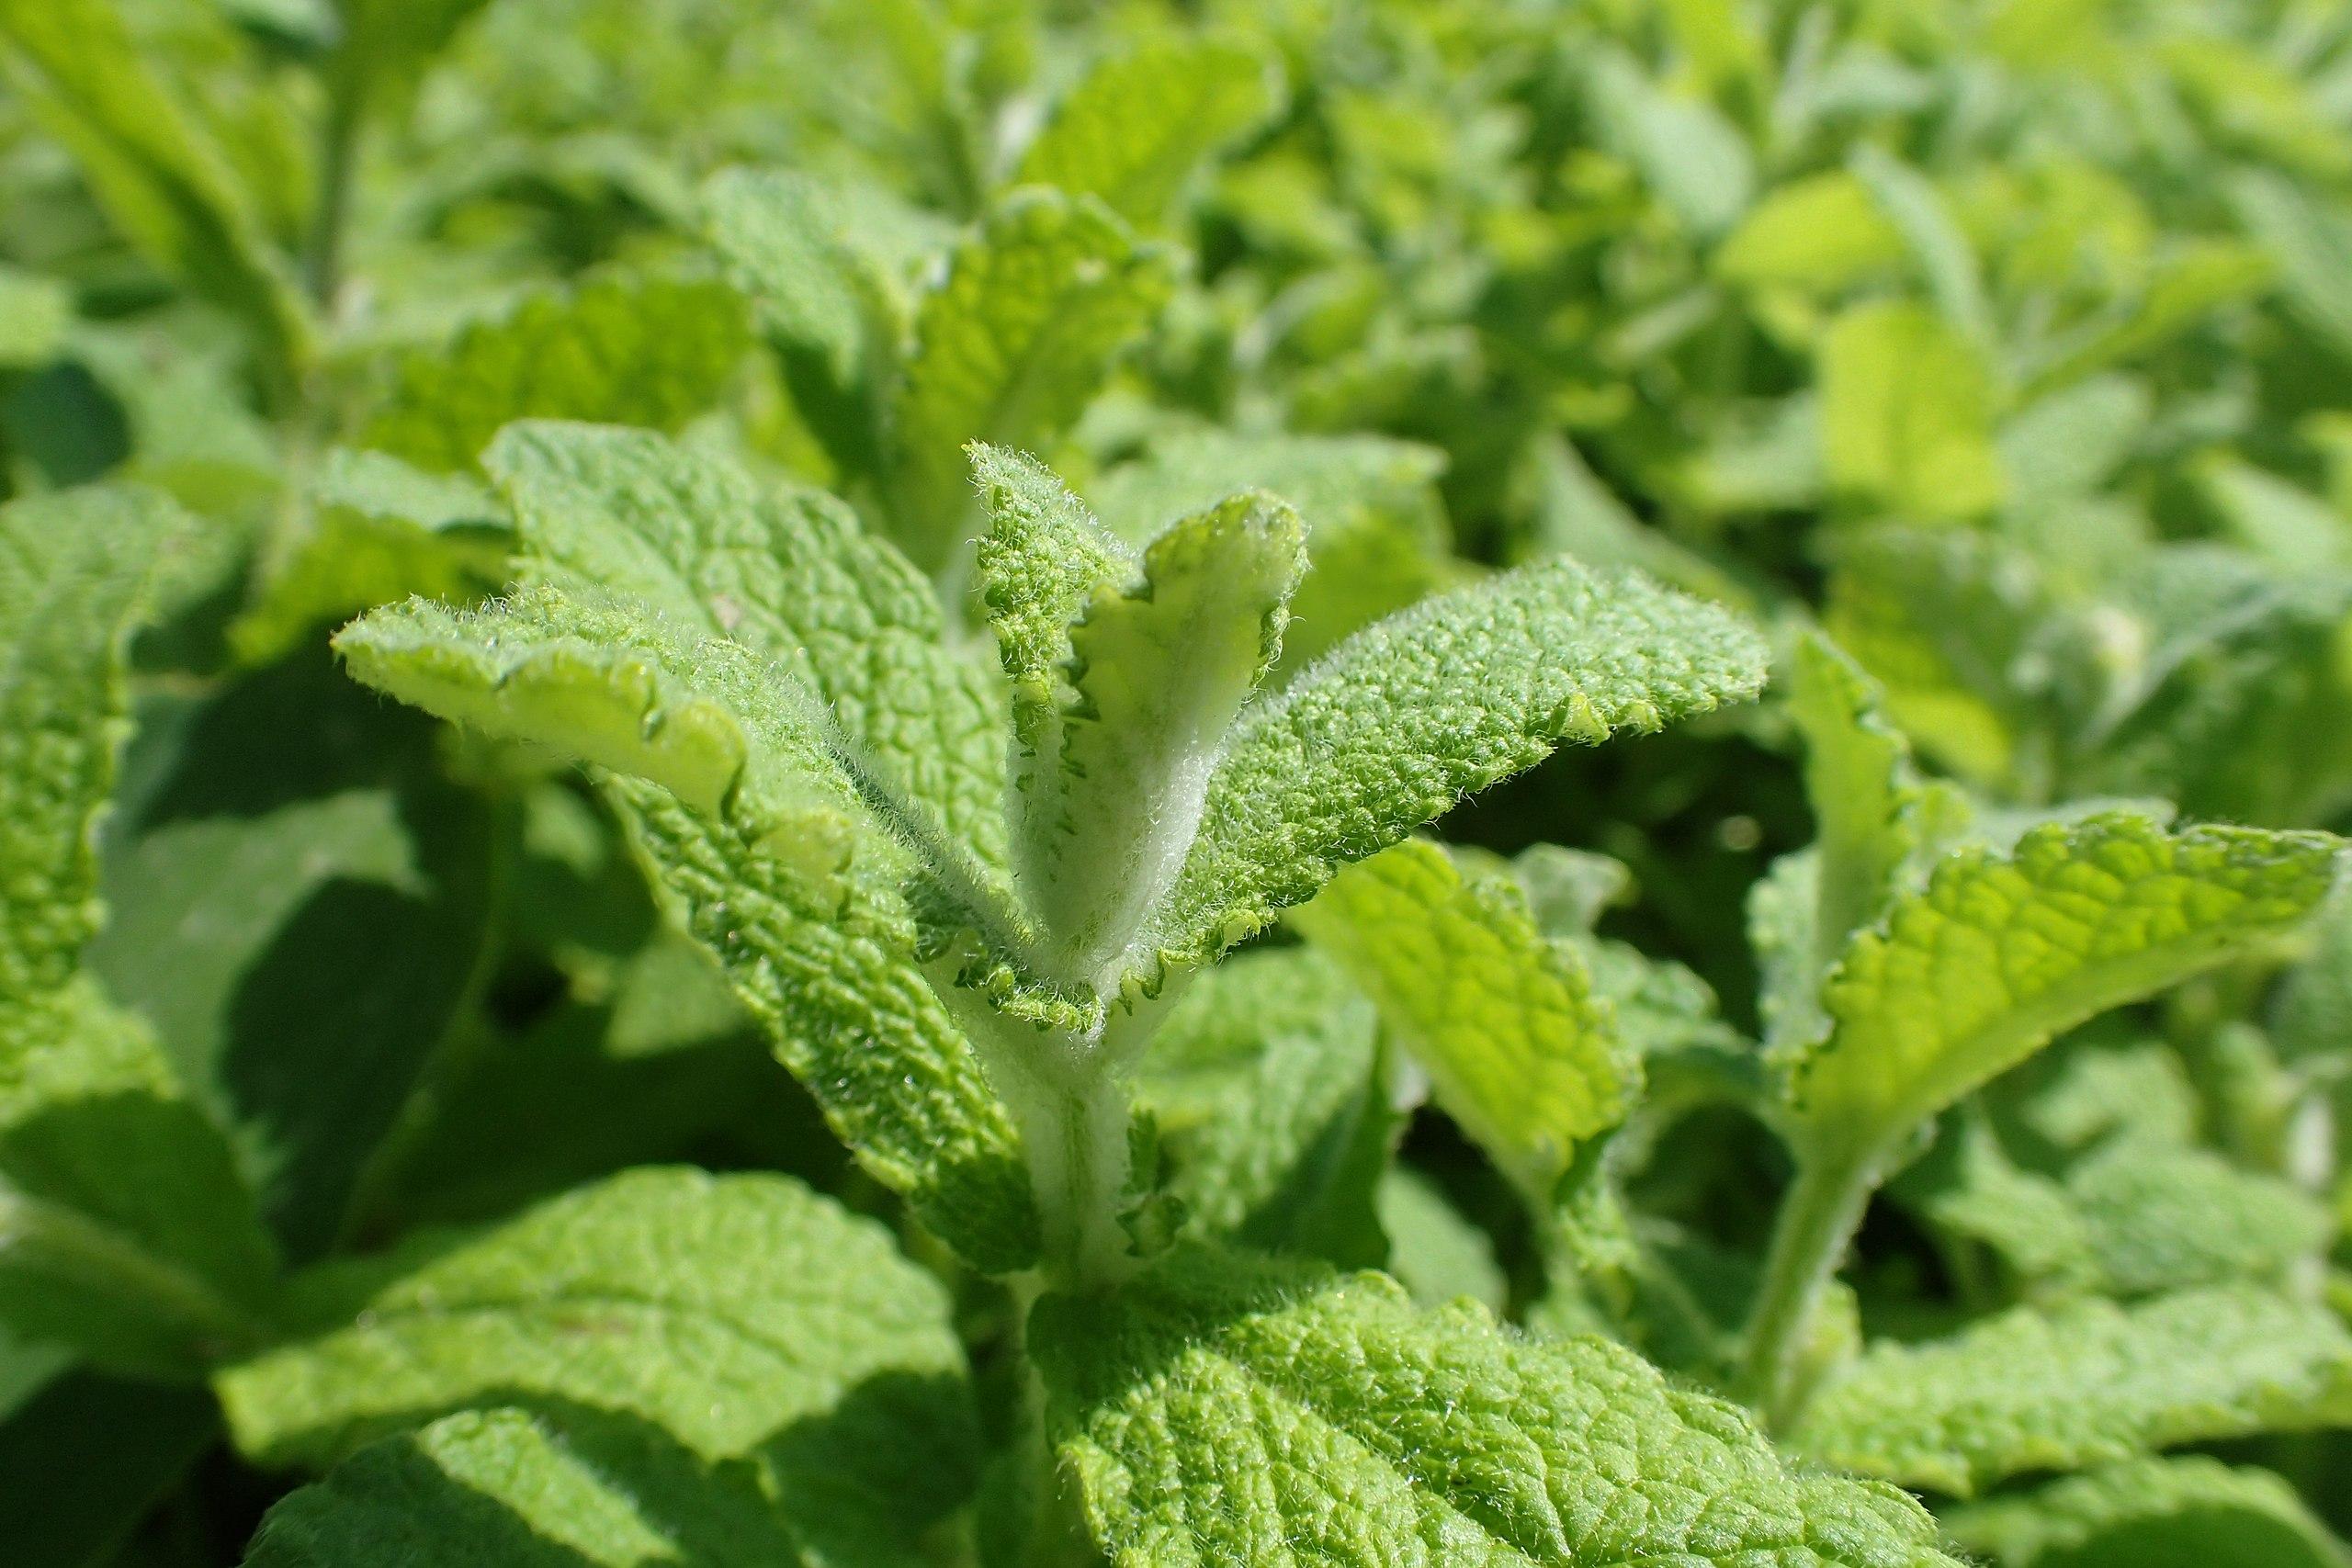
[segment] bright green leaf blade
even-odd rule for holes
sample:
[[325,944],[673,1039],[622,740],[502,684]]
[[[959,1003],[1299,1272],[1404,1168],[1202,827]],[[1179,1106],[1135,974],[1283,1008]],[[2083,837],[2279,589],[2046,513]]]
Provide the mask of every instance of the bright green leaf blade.
[[60,280],[17,266],[0,265],[0,367],[15,370],[36,369],[58,355],[75,316],[73,292]]
[[296,649],[322,626],[337,625],[362,611],[413,596],[459,604],[476,601],[506,582],[512,539],[502,505],[477,486],[459,476],[422,472],[384,453],[335,448],[324,455],[313,487],[308,525],[268,568],[268,578],[229,634],[235,650],[247,664],[269,662]]
[[1244,494],[1173,525],[1147,547],[1137,580],[1097,586],[1069,628],[1069,695],[1057,709],[1055,728],[1015,776],[1024,884],[1071,979],[1088,980],[1125,948],[1137,924],[1178,874],[1193,838],[1213,770],[1235,717],[1280,653],[1290,596],[1305,568],[1304,528],[1295,513],[1272,497]]
[[569,590],[616,594],[646,604],[673,626],[738,644],[791,674],[823,699],[862,770],[917,811],[934,813],[951,839],[992,866],[1003,863],[1001,720],[984,676],[945,647],[944,617],[930,587],[889,544],[867,533],[845,505],[818,491],[762,482],[732,463],[648,433],[534,422],[507,430],[484,460],[511,500],[534,573]]
[[1197,37],[1159,40],[1098,64],[1060,104],[1019,165],[1016,183],[1055,186],[1073,196],[1092,196],[1130,222],[1148,226],[1161,222],[1196,170],[1218,151],[1261,124],[1279,104],[1279,81],[1272,65],[1261,52],[1237,42]]
[[1877,1346],[1823,1385],[1790,1438],[1798,1451],[1838,1468],[1963,1495],[2007,1476],[2034,1470],[2072,1470],[2173,1445],[2332,1424],[2352,1410],[2352,1335],[2327,1309],[2249,1287],[2228,1287],[2157,1298],[2129,1307],[2090,1298],[2048,1310],[2023,1308],[1981,1322],[1945,1342]]
[[1306,948],[1244,954],[1201,976],[1155,1036],[1141,1070],[1139,1096],[1157,1119],[1176,1162],[1167,1190],[1184,1206],[1188,1234],[1362,1268],[1382,1263],[1385,1250],[1373,1201],[1396,1125],[1387,1103],[1374,1011],[1336,967]]
[[635,837],[672,916],[721,964],[738,996],[765,1028],[778,1055],[822,1105],[831,1127],[878,1179],[905,1195],[917,1218],[982,1271],[1009,1274],[1035,1260],[1039,1216],[1014,1125],[976,1055],[916,964],[915,935],[895,887],[877,888],[863,878],[824,889],[786,871],[741,832],[707,821],[653,789],[622,783],[615,792],[628,806]]
[[978,1437],[959,1347],[940,1285],[899,1255],[884,1230],[785,1178],[647,1168],[549,1201],[471,1238],[435,1240],[383,1259],[329,1265],[304,1282],[320,1329],[225,1371],[215,1382],[239,1448],[265,1465],[327,1464],[368,1441],[460,1411],[519,1404],[556,1412],[581,1406],[648,1425],[702,1461],[750,1460],[813,1555],[921,1529],[962,1500],[975,1475]]
[[[356,679],[447,718],[659,784],[706,817],[739,823],[757,840],[771,841],[806,874],[821,881],[846,862],[862,826],[853,792],[826,745],[823,715],[808,694],[735,645],[676,636],[665,625],[616,604],[590,604],[537,587],[482,612],[452,612],[421,602],[374,613],[340,633],[334,643]],[[887,840],[868,834],[877,852],[887,853]]]
[[1379,1275],[1343,1276],[1223,1253],[1183,1253],[1110,1298],[1048,1298],[1030,1326],[1049,1394],[1050,1423],[1099,1538],[1117,1564],[1298,1564],[1690,1562],[1928,1568],[1945,1563],[1926,1513],[1891,1488],[1790,1472],[1743,1414],[1714,1399],[1677,1390],[1630,1352],[1598,1340],[1535,1342],[1502,1331],[1472,1304],[1424,1314]]
[[1518,886],[1501,877],[1465,877],[1437,844],[1414,840],[1347,869],[1290,918],[1316,945],[1339,961],[1375,1003],[1395,1038],[1428,1071],[1439,1103],[1539,1209],[1545,1209],[1577,1145],[1619,1122],[1638,1082],[1638,1068],[1623,1052],[1581,959],[1538,931]]
[[1831,484],[1881,508],[1927,517],[1967,517],[1988,510],[2003,497],[2004,480],[1993,438],[1995,395],[1991,374],[1974,345],[1926,309],[1913,304],[1879,302],[1857,306],[1831,325],[1821,343],[1819,369],[1825,458]]
[[275,371],[286,375],[303,354],[310,328],[279,259],[270,252],[254,204],[223,149],[170,85],[141,56],[124,18],[111,0],[6,0],[0,4],[0,39],[23,103],[74,155],[95,197],[130,243],[176,283],[243,316],[259,335]]
[[1470,590],[1426,602],[1350,638],[1282,692],[1246,709],[1211,781],[1200,831],[1178,881],[1136,947],[1135,964],[1199,964],[1313,894],[1345,864],[1377,852],[1476,791],[1539,762],[1565,739],[1595,744],[1621,727],[1643,730],[1753,695],[1763,681],[1762,644],[1732,615],[1626,574],[1595,575],[1564,560],[1517,569]]
[[895,536],[919,566],[937,573],[969,536],[974,511],[964,457],[965,444],[976,440],[1016,447],[1042,446],[1060,433],[1093,396],[1114,357],[1156,313],[1171,288],[1170,264],[1159,251],[1138,246],[1123,223],[1094,201],[1032,188],[1005,200],[956,254],[944,285],[922,300],[917,317],[917,346],[896,402],[892,435],[898,457],[891,470]]
[[1715,251],[1712,264],[1716,275],[1733,283],[1763,288],[1791,288],[1828,294],[1894,270],[1905,256],[1905,240],[1853,172],[1838,169],[1788,181],[1759,199]]
[[182,1092],[152,1034],[139,1020],[107,1004],[87,982],[78,981],[38,998],[0,1002],[0,1321],[20,1338],[69,1345],[96,1364],[141,1375],[186,1376],[263,1337],[260,1309],[276,1277],[276,1260],[220,1132]]
[[751,344],[748,311],[741,294],[718,281],[615,273],[568,288],[530,293],[506,314],[466,326],[450,343],[413,349],[400,357],[390,394],[364,428],[364,444],[430,470],[469,469],[503,425],[526,418],[588,420],[673,430],[711,407],[732,379]]
[[1870,1157],[1918,1122],[2028,1056],[2060,1031],[2279,937],[2309,915],[2327,893],[2338,844],[2326,835],[2204,826],[2171,831],[2144,818],[2113,814],[2030,829],[2007,855],[1972,849],[1947,858],[1921,892],[1898,900],[1882,926],[1861,932],[1826,982],[1824,1000],[1834,1028],[1824,1043],[1786,1053],[1792,1100],[1814,1145]]
[[269,1510],[244,1561],[248,1568],[400,1568],[430,1562],[436,1568],[636,1568],[657,1561],[707,1568],[791,1568],[803,1561],[798,1543],[744,1467],[711,1465],[650,1427],[579,1410],[548,1418],[509,1408],[456,1415],[363,1450],[315,1483],[290,1494]]
[[0,998],[21,998],[64,982],[99,921],[96,822],[113,787],[117,752],[126,728],[128,642],[158,567],[185,522],[178,509],[159,493],[90,489],[14,503],[0,511]]
[[2201,1455],[2130,1461],[2057,1481],[2037,1492],[1952,1510],[1941,1521],[1959,1544],[2002,1568],[2348,1568],[2352,1553],[2315,1517],[2286,1480],[2267,1471],[2231,1467]]
[[977,562],[983,598],[1004,671],[1012,682],[1013,728],[1018,743],[1032,751],[1047,744],[1068,692],[1064,676],[1071,657],[1069,628],[1099,589],[1126,584],[1138,569],[1135,554],[1107,531],[1048,468],[1023,454],[975,443],[967,449],[976,483],[989,522],[977,543]]

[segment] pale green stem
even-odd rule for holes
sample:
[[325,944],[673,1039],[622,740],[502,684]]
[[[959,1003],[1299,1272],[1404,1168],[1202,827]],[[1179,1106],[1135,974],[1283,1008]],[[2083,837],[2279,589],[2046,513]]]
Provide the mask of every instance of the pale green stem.
[[1797,1413],[1796,1374],[1819,1303],[1843,1260],[1882,1172],[1883,1162],[1866,1152],[1801,1160],[1796,1179],[1780,1210],[1761,1285],[1747,1330],[1740,1391],[1771,1427],[1783,1427]]

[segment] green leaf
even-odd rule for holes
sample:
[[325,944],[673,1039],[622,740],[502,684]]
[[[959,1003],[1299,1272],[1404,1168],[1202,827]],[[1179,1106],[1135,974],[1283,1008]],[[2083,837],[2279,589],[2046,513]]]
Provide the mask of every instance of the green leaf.
[[1126,220],[1143,227],[1161,222],[1196,170],[1215,153],[1263,123],[1279,106],[1280,80],[1271,61],[1244,44],[1209,36],[1157,40],[1098,63],[1060,104],[1019,165],[1016,183],[1055,186],[1073,196],[1092,196]]
[[318,1257],[363,1217],[362,1176],[437,1050],[471,1016],[491,917],[492,814],[480,795],[447,776],[440,726],[353,683],[316,649],[200,694],[152,692],[143,698],[107,833],[102,887],[113,913],[85,959],[114,999],[146,1018],[191,1094],[222,1126],[266,1219],[293,1261]]
[[2007,1476],[2029,1471],[2076,1469],[2177,1444],[2333,1424],[2352,1411],[2352,1334],[2326,1309],[2251,1287],[2225,1287],[2156,1298],[2131,1307],[2088,1298],[2044,1311],[2024,1307],[1978,1323],[1948,1340],[1913,1346],[1880,1343],[1823,1384],[1790,1439],[1800,1452],[1841,1469],[1963,1495]]
[[2109,1291],[2126,1297],[2235,1282],[2285,1282],[2293,1274],[2316,1270],[2335,1228],[2324,1205],[2288,1181],[2238,1169],[2211,1152],[2125,1137],[2080,1162],[2066,1177],[2067,1191],[2082,1218],[2086,1238]]
[[2118,813],[2032,829],[2007,854],[1972,848],[1945,859],[1921,891],[1898,899],[1882,924],[1859,934],[1825,986],[1825,1006],[1834,1029],[1826,1043],[1783,1052],[1793,1102],[1811,1145],[1864,1157],[2040,1048],[2057,1032],[2278,938],[2310,914],[2326,894],[2338,845],[2326,835],[2204,826],[2171,831],[2146,818]]
[[1343,1276],[1234,1255],[1184,1252],[1113,1297],[1049,1297],[1034,1314],[1031,1333],[1049,1394],[1049,1424],[1097,1537],[1117,1564],[1521,1562],[1634,1562],[1941,1565],[1931,1521],[1893,1488],[1790,1472],[1744,1415],[1720,1401],[1676,1389],[1630,1352],[1599,1340],[1533,1341],[1502,1331],[1473,1303],[1424,1314],[1379,1275]]
[[34,998],[0,1002],[0,1322],[22,1338],[69,1345],[96,1365],[141,1376],[184,1377],[263,1337],[261,1309],[277,1277],[276,1258],[220,1131],[184,1094],[150,1032],[135,1018],[107,1004],[85,980]]
[[981,1271],[1010,1274],[1035,1261],[1040,1243],[1039,1214],[1013,1121],[972,1048],[914,961],[915,937],[896,887],[878,889],[861,877],[836,888],[815,889],[740,829],[711,823],[648,786],[615,786],[670,915],[721,963],[739,998],[767,1031],[779,1056],[823,1107],[830,1126],[876,1177],[903,1195],[921,1222]]
[[1799,288],[1828,296],[1898,267],[1906,254],[1903,237],[1854,173],[1840,169],[1792,180],[1775,188],[1754,206],[1715,251],[1713,264],[1716,274],[1730,282],[1753,286]]
[[1958,1543],[2004,1568],[2346,1568],[2352,1554],[2308,1508],[2291,1486],[2270,1471],[2231,1467],[2204,1456],[2130,1461],[2060,1480],[2029,1495],[2004,1498],[1951,1511],[1941,1521]]
[[1410,1166],[1393,1166],[1381,1179],[1376,1201],[1379,1221],[1391,1244],[1387,1269],[1418,1304],[1433,1308],[1466,1297],[1500,1314],[1509,1297],[1509,1280],[1497,1259],[1493,1240],[1458,1211],[1435,1182]]
[[141,58],[123,17],[112,0],[0,0],[0,43],[6,44],[8,73],[25,107],[71,152],[96,200],[128,241],[175,283],[243,316],[258,335],[275,373],[287,376],[308,351],[309,324],[278,260],[268,246],[254,202],[223,148],[168,81]]
[[421,472],[385,454],[334,447],[325,455],[313,485],[307,529],[288,543],[254,602],[231,629],[232,645],[246,663],[264,663],[290,652],[322,626],[336,625],[365,610],[413,596],[467,604],[493,592],[507,581],[511,535],[498,502],[460,476]]
[[356,680],[432,712],[505,739],[531,741],[610,770],[651,780],[707,817],[741,825],[755,842],[770,845],[802,875],[821,884],[842,870],[863,836],[887,854],[880,834],[866,832],[854,795],[828,743],[826,716],[810,693],[736,645],[700,637],[615,603],[583,604],[548,587],[534,587],[484,611],[452,611],[419,601],[371,614],[339,634],[334,645]]
[[471,1238],[433,1237],[383,1258],[327,1265],[301,1283],[317,1330],[220,1372],[215,1383],[242,1450],[266,1466],[329,1464],[368,1442],[465,1410],[516,1404],[548,1412],[570,1434],[566,1413],[582,1408],[650,1427],[705,1462],[748,1460],[813,1558],[910,1537],[963,1500],[976,1472],[978,1433],[944,1292],[897,1252],[885,1232],[786,1178],[647,1168],[549,1201]]
[[333,66],[338,92],[348,96],[350,112],[356,113],[362,107],[396,122],[406,108],[418,79],[430,62],[488,0],[336,0],[341,27]]
[[895,537],[917,565],[936,574],[969,536],[973,511],[963,448],[973,440],[1016,447],[1041,446],[1058,434],[1093,398],[1115,356],[1155,316],[1172,287],[1171,263],[1161,251],[1136,244],[1125,224],[1091,199],[1034,187],[1008,197],[956,253],[944,282],[918,307],[917,347],[894,405],[891,491]]
[[16,1000],[65,982],[99,920],[96,825],[114,784],[117,751],[126,731],[128,644],[158,569],[186,525],[184,514],[160,493],[123,490],[86,490],[15,502],[0,510],[0,999]]
[[471,323],[447,343],[409,349],[392,366],[390,389],[364,428],[363,444],[434,471],[467,470],[503,424],[526,418],[587,420],[673,430],[714,405],[737,372],[751,344],[748,312],[741,294],[715,280],[611,272],[571,288],[533,291],[502,316]]
[[1639,1070],[1617,1041],[1608,1012],[1592,997],[1589,974],[1573,950],[1552,942],[1537,930],[1518,885],[1502,876],[1465,877],[1437,844],[1411,840],[1340,873],[1314,901],[1296,909],[1290,918],[1316,944],[1339,961],[1374,1000],[1395,1038],[1429,1073],[1438,1102],[1539,1210],[1547,1212],[1554,1190],[1579,1145],[1618,1122],[1638,1085]]
[[1290,596],[1305,567],[1304,526],[1287,505],[1261,494],[1250,493],[1176,524],[1148,545],[1133,579],[1097,585],[1069,628],[1068,695],[1023,756],[1012,778],[1023,884],[1069,980],[1089,981],[1125,950],[1139,922],[1177,875],[1198,825],[1210,779],[1236,716],[1280,653]]
[[984,602],[1012,694],[1012,723],[1019,744],[1033,750],[1046,744],[1067,696],[1066,670],[1073,657],[1069,628],[1099,589],[1125,585],[1138,569],[1135,554],[1106,530],[1057,476],[1032,457],[976,443],[967,451],[989,525],[977,542],[977,562]]
[[1904,891],[1920,860],[1960,829],[1968,809],[1954,790],[1924,781],[1913,766],[1909,744],[1882,714],[1876,683],[1827,638],[1808,630],[1795,643],[1790,676],[1789,713],[1804,742],[1806,795],[1816,820],[1812,952],[1804,987],[1811,992],[1856,931],[1875,921],[1899,891]]
[[534,575],[582,594],[608,593],[637,601],[674,626],[737,644],[791,675],[823,700],[861,772],[888,784],[899,809],[935,815],[950,838],[992,866],[1003,863],[1003,743],[996,699],[983,673],[947,649],[944,618],[929,586],[888,543],[867,533],[842,502],[811,489],[762,482],[730,462],[647,433],[533,422],[504,432],[484,460],[511,502]]
[[1822,338],[1819,358],[1823,449],[1832,485],[1878,508],[1930,518],[1964,518],[1986,511],[2002,500],[2005,483],[1993,437],[1996,394],[1989,368],[1968,340],[1922,306],[1876,301],[1857,307],[1838,318]]
[[1653,82],[1625,51],[1611,45],[1590,49],[1588,66],[1589,91],[1600,142],[1634,166],[1656,198],[1693,234],[1708,238],[1728,230],[1750,203],[1756,176],[1754,158],[1739,131],[1704,98],[1668,90]]
[[1432,448],[1374,435],[1243,434],[1223,430],[1184,430],[1154,441],[1141,458],[1109,470],[1087,489],[1104,523],[1122,537],[1141,545],[1176,520],[1204,511],[1242,490],[1256,489],[1279,496],[1297,511],[1308,529],[1309,568],[1293,598],[1281,669],[1299,669],[1347,636],[1424,596],[1444,583],[1452,537],[1435,486],[1445,458]]
[[1732,615],[1626,574],[1596,575],[1557,560],[1518,569],[1474,588],[1421,604],[1349,639],[1277,694],[1245,710],[1210,782],[1200,831],[1170,895],[1147,925],[1131,963],[1197,964],[1313,894],[1345,864],[1377,852],[1476,791],[1537,763],[1565,739],[1595,744],[1621,727],[1645,730],[1754,694],[1764,676],[1763,647]]
[[944,248],[953,231],[942,219],[898,201],[872,182],[850,185],[799,169],[722,170],[701,191],[704,228],[735,283],[755,301],[769,340],[776,347],[795,404],[843,467],[865,471],[876,468],[883,391],[912,313],[908,279],[922,260]]
[[244,1560],[248,1568],[396,1568],[422,1562],[458,1568],[632,1568],[657,1561],[707,1568],[793,1568],[804,1562],[799,1544],[744,1465],[711,1465],[649,1427],[578,1410],[550,1418],[511,1408],[458,1414],[364,1449],[317,1483],[290,1494],[270,1509]]
[[57,279],[14,266],[0,265],[0,367],[12,370],[37,368],[57,355],[75,318],[73,292]]
[[1943,319],[1973,342],[1985,344],[1992,338],[1992,321],[1976,255],[1943,193],[1923,174],[1874,143],[1863,141],[1849,155],[1847,165],[1869,191],[1871,200],[1898,231]]
[[1165,1190],[1184,1206],[1188,1234],[1359,1267],[1380,1263],[1386,1250],[1373,1201],[1395,1132],[1372,1009],[1336,968],[1308,950],[1293,948],[1242,955],[1203,975],[1162,1025],[1143,1065],[1142,1099],[1160,1122],[1177,1163]]

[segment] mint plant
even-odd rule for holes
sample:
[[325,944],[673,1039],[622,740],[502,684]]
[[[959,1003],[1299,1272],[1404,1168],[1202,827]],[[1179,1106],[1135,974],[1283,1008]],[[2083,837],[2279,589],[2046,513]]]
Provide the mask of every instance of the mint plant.
[[2352,1113],[2351,727],[2350,29],[2324,5],[2099,8],[1455,3],[1080,7],[1008,0],[0,0],[0,1557],[47,1568],[1419,1562],[2343,1566],[2352,1518],[2345,1119]]

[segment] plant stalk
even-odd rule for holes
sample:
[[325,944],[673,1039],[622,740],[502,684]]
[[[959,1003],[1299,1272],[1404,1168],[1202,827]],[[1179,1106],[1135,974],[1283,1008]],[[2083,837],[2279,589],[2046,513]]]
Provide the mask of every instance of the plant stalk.
[[1877,1180],[1880,1161],[1867,1153],[1801,1158],[1796,1179],[1780,1210],[1761,1285],[1747,1335],[1740,1391],[1770,1428],[1781,1429],[1797,1415],[1801,1400],[1796,1373],[1819,1303],[1846,1255]]
[[322,315],[332,319],[341,284],[345,238],[349,220],[365,110],[365,69],[338,58],[329,68],[327,110],[321,134],[316,188],[303,264],[305,288]]

